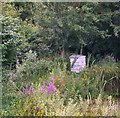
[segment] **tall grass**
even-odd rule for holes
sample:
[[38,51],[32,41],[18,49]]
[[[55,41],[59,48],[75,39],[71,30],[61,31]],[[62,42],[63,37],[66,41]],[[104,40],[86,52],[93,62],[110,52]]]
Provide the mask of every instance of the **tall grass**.
[[[67,62],[62,61],[62,63],[60,59],[53,59],[56,61],[48,60],[43,60],[45,59],[34,61],[28,61],[24,63],[20,66],[16,72],[11,72],[10,77],[8,75],[7,81],[3,81],[3,105],[4,111],[3,109],[2,115],[47,115],[52,115],[58,116],[56,115],[65,116],[69,115],[72,116],[84,116],[82,115],[88,116],[93,115],[91,116],[104,115],[120,115],[118,108],[117,110],[117,105],[113,100],[110,105],[108,103],[112,100],[104,100],[107,95],[120,95],[120,89],[118,88],[120,83],[120,64],[115,62],[109,61],[102,61],[98,63],[94,63],[95,61],[91,62],[91,56],[90,56],[87,61],[87,66],[86,70],[82,71],[78,74],[70,72],[67,68]],[[51,77],[55,79],[55,84],[57,92],[58,92],[56,97],[54,96],[46,96],[46,97],[42,94],[40,92],[40,87],[43,81],[44,81],[49,84],[50,80],[51,82]],[[22,88],[25,87],[26,82],[27,83],[29,84],[33,83],[34,87],[35,87],[37,92],[35,94],[26,96],[27,95],[21,95]],[[26,103],[23,102],[26,101]]]
[[60,95],[59,90],[56,91],[56,96],[52,95],[45,94],[41,94],[41,93],[38,88],[34,94],[25,96],[26,95],[19,95],[18,97],[11,106],[7,110],[3,110],[1,113],[2,116],[120,116],[119,111],[119,104],[115,102],[113,98],[110,96],[105,100],[103,101],[101,98],[101,94],[94,100],[89,99],[83,100],[84,99],[80,96],[76,97],[80,101],[74,102],[76,98],[73,98],[75,99],[69,98],[69,99],[66,105],[65,103],[65,98],[61,98]]

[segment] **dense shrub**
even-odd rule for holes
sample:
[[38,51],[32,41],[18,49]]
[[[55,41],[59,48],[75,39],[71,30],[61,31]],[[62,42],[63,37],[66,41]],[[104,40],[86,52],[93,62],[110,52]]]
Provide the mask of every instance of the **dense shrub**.
[[3,57],[2,63],[3,61],[2,66],[7,68],[8,69],[10,68],[11,70],[12,66],[11,65],[15,63],[17,52],[19,49],[19,47],[21,43],[22,39],[20,35],[20,27],[21,29],[20,23],[20,19],[17,17],[14,18],[10,16],[0,15],[0,19],[2,27],[2,35],[1,33],[2,39],[2,44],[0,44],[0,46],[2,49],[2,59]]
[[103,73],[104,78],[106,82],[106,84],[104,90],[105,90],[107,94],[118,95],[120,95],[120,86],[119,88],[120,80],[120,64],[119,62],[115,62],[113,59],[112,61],[110,57],[109,59],[105,59],[101,61],[96,65],[93,65],[92,68],[93,72],[92,76],[96,76],[101,70]]

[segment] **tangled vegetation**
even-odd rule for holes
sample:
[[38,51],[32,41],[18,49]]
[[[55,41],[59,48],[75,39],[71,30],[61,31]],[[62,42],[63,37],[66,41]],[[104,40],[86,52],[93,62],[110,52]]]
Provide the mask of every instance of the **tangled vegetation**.
[[[120,23],[119,19],[120,13],[120,8],[118,3],[103,3],[99,2],[91,3],[46,3],[24,2],[2,2],[0,5],[2,8],[2,14],[0,14],[0,22],[2,26],[2,44],[0,44],[0,49],[2,49],[2,98],[2,103],[1,116],[116,116],[120,117],[120,102],[119,98],[120,94],[120,52],[119,48],[120,42]],[[69,56],[73,54],[86,55],[86,68],[79,73],[71,72],[71,68]]]
[[[7,81],[3,82],[3,106],[4,110],[2,111],[2,115],[19,116],[33,115],[44,116],[102,116],[119,116],[119,101],[113,98],[120,95],[119,86],[120,81],[119,80],[120,75],[118,63],[106,61],[107,62],[103,65],[96,64],[92,65],[85,70],[78,74],[72,73],[66,70],[66,64],[65,62],[63,68],[60,67],[60,62],[58,63],[53,62],[49,61],[42,60],[37,62],[28,62],[31,64],[24,64],[15,72],[13,71],[11,75],[7,80]],[[33,66],[34,64],[34,68],[32,68]],[[47,67],[49,68],[47,71]]]

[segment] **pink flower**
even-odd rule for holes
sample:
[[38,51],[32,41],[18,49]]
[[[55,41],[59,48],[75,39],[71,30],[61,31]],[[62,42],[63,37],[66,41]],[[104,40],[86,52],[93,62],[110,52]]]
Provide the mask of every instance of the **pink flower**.
[[52,82],[48,85],[50,86],[45,86],[45,81],[43,84],[41,88],[42,93],[46,93],[51,94],[55,92],[55,90],[54,79],[52,79]]
[[55,90],[54,79],[52,79],[52,81],[49,85],[47,89],[47,93],[50,94],[52,94]]
[[47,85],[46,87],[45,82],[43,82],[41,89],[42,94],[43,93],[46,93]]
[[33,94],[34,92],[34,88],[32,84],[31,83],[29,90],[28,88],[28,84],[26,84],[25,92],[23,87],[22,93],[25,94]]
[[32,84],[30,86],[29,92],[30,90],[30,93],[34,93],[34,88]]
[[80,79],[81,78],[76,78],[76,81],[79,81]]

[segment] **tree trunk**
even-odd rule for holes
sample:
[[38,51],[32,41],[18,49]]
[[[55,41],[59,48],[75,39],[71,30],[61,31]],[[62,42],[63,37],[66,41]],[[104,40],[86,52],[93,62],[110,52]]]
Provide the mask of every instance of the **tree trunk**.
[[81,44],[80,55],[82,55],[83,48],[83,44],[82,46]]
[[62,48],[61,51],[61,58],[64,59],[65,53],[64,48]]

